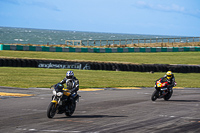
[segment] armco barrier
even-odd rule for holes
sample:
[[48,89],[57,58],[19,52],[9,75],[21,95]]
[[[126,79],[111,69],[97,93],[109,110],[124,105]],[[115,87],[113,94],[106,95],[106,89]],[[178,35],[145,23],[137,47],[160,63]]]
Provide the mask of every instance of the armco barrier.
[[0,44],[0,50],[9,50],[26,51],[36,51],[53,52],[80,52],[97,53],[116,53],[133,52],[176,52],[193,51],[200,51],[200,47],[193,47],[195,46],[187,47],[134,47],[116,48],[82,48],[64,47],[57,47],[39,46],[30,46],[14,45]]
[[84,62],[72,61],[68,61],[62,60],[64,61],[56,60],[47,60],[27,59],[14,59],[4,58],[0,58],[0,67],[4,66],[15,67],[27,67],[46,68],[66,69],[74,69],[93,70],[100,70],[119,71],[125,71],[144,72],[165,72],[169,70],[179,73],[200,73],[200,65],[179,65],[159,64],[133,64],[113,63],[93,62]]

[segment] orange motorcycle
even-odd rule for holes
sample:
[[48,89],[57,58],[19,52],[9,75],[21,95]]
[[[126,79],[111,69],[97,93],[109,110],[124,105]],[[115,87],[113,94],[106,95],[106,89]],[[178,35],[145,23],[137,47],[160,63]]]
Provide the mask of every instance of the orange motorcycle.
[[[171,97],[173,93],[172,87],[170,90],[168,87],[170,85],[167,80],[166,78],[161,78],[157,80],[156,79],[155,87],[155,91],[153,93],[151,97],[151,100],[154,101],[158,98],[164,98],[164,100],[168,101]],[[176,81],[175,84],[176,86]]]

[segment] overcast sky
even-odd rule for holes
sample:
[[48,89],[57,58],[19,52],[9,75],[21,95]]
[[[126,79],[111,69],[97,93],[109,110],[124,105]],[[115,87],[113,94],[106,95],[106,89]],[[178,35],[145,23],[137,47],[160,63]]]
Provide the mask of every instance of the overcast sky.
[[200,0],[0,0],[0,26],[13,27],[33,28],[44,29],[69,30],[78,31],[106,32],[111,33],[120,33],[139,34],[162,35],[192,36],[200,36]]

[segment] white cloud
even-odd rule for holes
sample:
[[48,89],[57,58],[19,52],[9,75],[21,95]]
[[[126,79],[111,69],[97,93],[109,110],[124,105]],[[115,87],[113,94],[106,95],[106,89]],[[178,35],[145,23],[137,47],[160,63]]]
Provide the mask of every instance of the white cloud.
[[193,16],[199,18],[200,18],[200,11],[199,9],[195,10],[196,9],[192,10],[189,10],[182,6],[175,4],[168,5],[160,4],[154,4],[143,1],[137,1],[135,5],[137,6],[135,7],[142,8],[151,10],[155,10],[165,12],[169,12],[180,13],[186,15]]
[[48,2],[34,1],[30,1],[28,2],[29,1],[23,3],[31,6],[38,6],[39,7],[48,9],[56,11],[60,11],[60,9],[55,5],[51,4]]
[[169,6],[164,5],[160,4],[156,4],[148,3],[144,1],[137,1],[136,5],[139,7],[151,9],[162,11],[178,12],[184,12],[185,10],[185,8],[175,4],[173,4]]
[[49,9],[49,10],[60,11],[60,10],[56,5],[52,4],[52,2],[41,0],[0,0],[0,2],[8,3],[11,4],[25,6],[23,5],[28,6],[35,6],[37,7]]
[[18,5],[20,3],[16,0],[0,0],[0,2],[12,4]]

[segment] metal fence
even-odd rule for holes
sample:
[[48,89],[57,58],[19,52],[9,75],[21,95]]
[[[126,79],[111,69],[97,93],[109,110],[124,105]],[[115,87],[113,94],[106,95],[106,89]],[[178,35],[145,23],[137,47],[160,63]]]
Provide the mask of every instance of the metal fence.
[[149,44],[168,43],[183,43],[196,42],[200,42],[200,37],[181,37],[179,38],[158,38],[142,39],[129,39],[113,40],[67,40],[65,41],[66,45],[79,46],[108,46],[123,45],[138,44],[136,45],[144,44],[148,45]]

